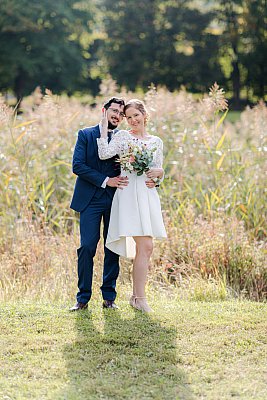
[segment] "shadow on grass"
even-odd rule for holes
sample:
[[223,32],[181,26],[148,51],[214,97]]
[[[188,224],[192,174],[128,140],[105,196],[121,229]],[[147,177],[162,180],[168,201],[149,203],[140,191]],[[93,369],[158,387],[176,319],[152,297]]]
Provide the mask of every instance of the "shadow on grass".
[[76,320],[77,338],[73,344],[65,346],[64,355],[66,363],[68,379],[63,398],[68,400],[80,398],[89,399],[176,399],[192,400],[193,396],[186,382],[186,375],[177,367],[176,350],[176,330],[172,328],[163,326],[163,324],[148,315],[136,312],[132,319],[123,319],[119,311],[105,310],[96,320],[89,311],[79,313],[75,316]]

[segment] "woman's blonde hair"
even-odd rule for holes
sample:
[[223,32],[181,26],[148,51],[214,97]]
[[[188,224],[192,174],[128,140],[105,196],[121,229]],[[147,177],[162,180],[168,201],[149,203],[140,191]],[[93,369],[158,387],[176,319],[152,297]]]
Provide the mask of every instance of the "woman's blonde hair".
[[137,99],[130,99],[125,105],[124,110],[124,114],[126,114],[126,110],[131,107],[132,107],[138,110],[144,115],[145,119],[145,124],[146,124],[149,117],[149,115],[144,103],[141,100]]

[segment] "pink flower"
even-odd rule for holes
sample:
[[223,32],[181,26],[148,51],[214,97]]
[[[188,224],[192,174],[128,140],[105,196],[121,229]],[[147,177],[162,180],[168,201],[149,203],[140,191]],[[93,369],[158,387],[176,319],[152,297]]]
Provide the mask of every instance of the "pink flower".
[[129,158],[129,162],[132,163],[135,161],[135,158],[132,154]]

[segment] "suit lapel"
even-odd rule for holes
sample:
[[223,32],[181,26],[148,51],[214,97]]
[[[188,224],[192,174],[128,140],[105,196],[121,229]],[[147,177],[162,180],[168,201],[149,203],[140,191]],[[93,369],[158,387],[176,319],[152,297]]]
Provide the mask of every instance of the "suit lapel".
[[96,157],[98,166],[100,169],[100,160],[98,154],[98,148],[96,139],[99,138],[100,138],[100,133],[99,126],[97,125],[94,130],[91,131],[91,136],[92,140],[95,150]]

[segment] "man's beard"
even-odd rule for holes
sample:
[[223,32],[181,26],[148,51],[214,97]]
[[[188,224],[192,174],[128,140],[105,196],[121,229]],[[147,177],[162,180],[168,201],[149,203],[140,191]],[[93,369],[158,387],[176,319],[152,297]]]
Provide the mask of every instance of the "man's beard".
[[113,125],[109,120],[108,123],[108,129],[115,130],[113,129],[117,128],[118,124],[117,125]]

